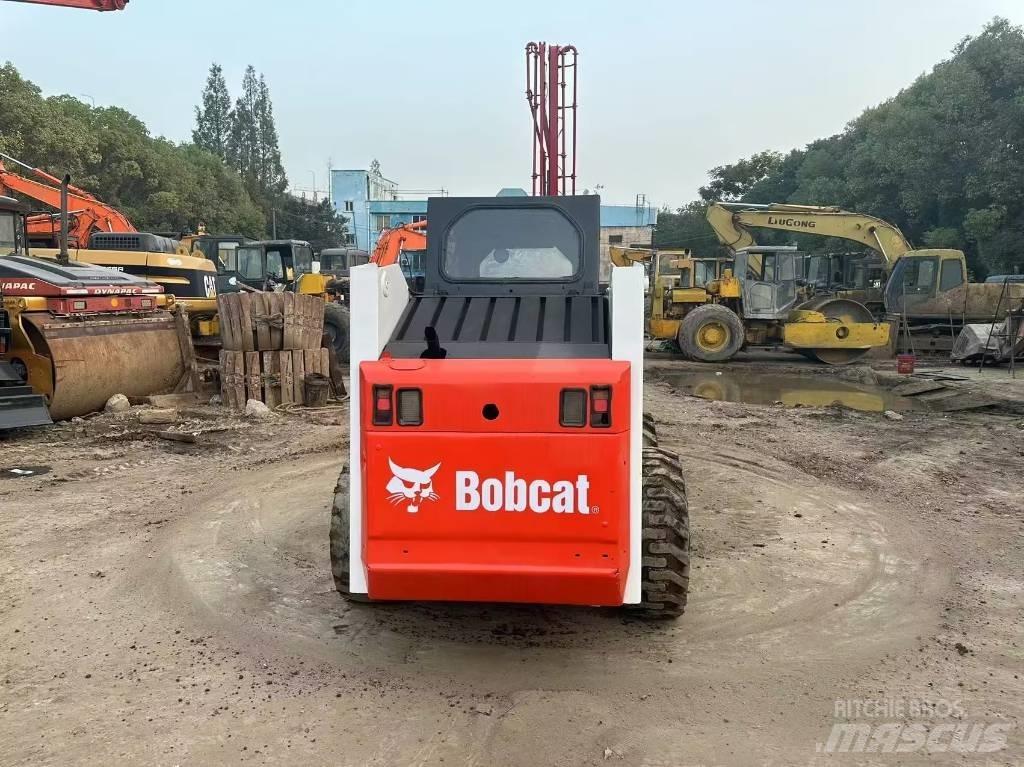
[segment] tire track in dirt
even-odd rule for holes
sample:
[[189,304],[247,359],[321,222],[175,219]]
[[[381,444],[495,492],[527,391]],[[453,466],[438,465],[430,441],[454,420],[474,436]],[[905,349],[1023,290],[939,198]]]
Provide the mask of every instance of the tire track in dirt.
[[638,674],[655,680],[666,674],[735,674],[738,668],[816,660],[833,662],[845,652],[847,662],[866,661],[911,639],[931,610],[943,583],[921,552],[894,540],[881,511],[853,502],[847,494],[755,456],[684,450],[693,508],[696,553],[689,610],[680,621],[652,625],[623,617],[615,611],[574,608],[462,604],[347,605],[333,591],[327,558],[328,505],[338,466],[337,458],[326,456],[265,467],[259,474],[238,474],[229,484],[196,496],[197,511],[163,531],[152,575],[139,580],[150,584],[154,599],[175,603],[188,612],[268,654],[310,653],[340,669],[406,677],[428,687],[437,676],[495,683],[495,667],[526,664],[530,672],[501,680],[502,689],[545,686],[636,684]]

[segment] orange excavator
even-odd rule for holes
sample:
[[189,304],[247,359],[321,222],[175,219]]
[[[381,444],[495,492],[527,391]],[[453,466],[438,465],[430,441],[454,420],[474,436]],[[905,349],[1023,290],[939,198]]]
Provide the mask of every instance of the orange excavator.
[[401,266],[411,290],[415,293],[422,290],[424,275],[422,256],[427,247],[427,221],[423,220],[382,231],[369,262],[381,267],[397,263]]
[[101,11],[112,11],[123,10],[130,0],[13,0],[16,2],[22,2],[34,4],[50,5]]
[[[69,191],[69,212],[68,247],[73,248],[87,248],[92,234],[96,232],[137,232],[135,228],[125,215],[81,188],[70,186]],[[0,151],[0,194],[16,192],[60,211],[60,180],[40,168],[33,167]],[[59,213],[49,214],[43,213],[29,216],[27,225],[29,242],[36,247],[58,247],[59,231]],[[2,160],[18,166],[40,180],[25,177],[6,169]]]

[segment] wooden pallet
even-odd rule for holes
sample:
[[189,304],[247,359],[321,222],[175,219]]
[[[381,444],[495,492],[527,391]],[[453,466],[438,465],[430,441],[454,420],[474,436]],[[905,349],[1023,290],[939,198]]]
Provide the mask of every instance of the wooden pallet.
[[220,320],[222,348],[228,351],[254,352],[305,349],[316,349],[320,347],[324,321],[324,301],[321,297],[287,292],[269,293],[227,293],[218,296],[218,309]]
[[222,350],[220,354],[221,386],[222,401],[226,406],[236,409],[244,409],[248,398],[264,402],[270,409],[283,404],[305,404],[305,374],[316,373],[329,377],[330,371],[328,350],[323,348],[271,351],[244,351]]

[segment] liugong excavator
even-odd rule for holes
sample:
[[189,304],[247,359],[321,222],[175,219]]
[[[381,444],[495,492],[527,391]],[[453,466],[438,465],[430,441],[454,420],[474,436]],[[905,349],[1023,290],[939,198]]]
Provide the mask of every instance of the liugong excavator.
[[[719,202],[710,205],[706,217],[721,243],[737,254],[758,250],[750,228],[764,228],[843,239],[865,247],[877,255],[874,265],[859,256],[807,256],[803,279],[821,293],[864,302],[877,318],[888,320],[895,330],[904,319],[914,350],[948,351],[965,323],[992,322],[1002,304],[1003,310],[1024,298],[1024,284],[1007,286],[1008,296],[1000,284],[968,283],[964,253],[951,249],[914,249],[896,226],[875,217],[830,206],[814,206],[776,203],[765,205]],[[901,344],[907,343],[907,333],[892,333],[891,338]]]

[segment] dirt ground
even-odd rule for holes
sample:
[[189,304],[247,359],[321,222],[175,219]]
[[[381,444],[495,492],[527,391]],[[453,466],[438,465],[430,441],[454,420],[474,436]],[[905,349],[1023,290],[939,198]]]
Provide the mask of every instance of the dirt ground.
[[[678,361],[650,362],[646,397],[663,445],[680,451],[688,471],[694,550],[690,605],[679,621],[651,625],[601,610],[487,605],[348,605],[333,591],[327,550],[328,510],[346,439],[345,408],[249,421],[205,406],[192,413],[197,423],[219,427],[189,445],[147,437],[133,416],[104,415],[55,428],[0,437],[0,468],[50,466],[49,473],[0,481],[0,765],[142,764],[449,765],[696,765],[1024,764],[1024,495],[1024,416],[1003,412],[950,413],[904,412],[902,420],[847,409],[711,402],[680,394],[660,380]],[[923,726],[939,745],[902,750],[829,744],[835,724],[849,722]],[[948,732],[960,724],[998,727],[970,754],[950,748]]]

